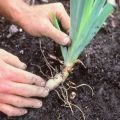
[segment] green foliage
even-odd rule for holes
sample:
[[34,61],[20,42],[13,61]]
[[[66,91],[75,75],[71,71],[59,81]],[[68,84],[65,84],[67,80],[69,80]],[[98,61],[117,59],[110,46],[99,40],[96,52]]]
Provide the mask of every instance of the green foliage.
[[[70,0],[70,16],[71,20],[70,33],[70,37],[72,41],[72,43],[68,48],[62,47],[61,47],[63,58],[64,56],[64,62],[65,66],[69,66],[73,65],[76,60],[84,49],[90,42],[96,34],[100,29],[102,25],[105,21],[106,19],[113,10],[113,6],[110,4],[105,0]],[[55,16],[54,16],[52,21],[56,28],[60,29],[58,22]]]
[[[51,21],[56,28],[60,30],[60,27],[57,19],[55,15],[53,13],[51,16]],[[67,52],[67,48],[63,46],[59,46],[61,47],[61,50],[64,61],[66,60]]]

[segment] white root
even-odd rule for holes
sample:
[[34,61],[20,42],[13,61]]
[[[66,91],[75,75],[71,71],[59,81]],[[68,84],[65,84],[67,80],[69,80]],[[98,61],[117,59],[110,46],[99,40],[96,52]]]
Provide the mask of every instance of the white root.
[[64,73],[59,73],[54,76],[54,78],[49,79],[46,84],[46,86],[50,91],[55,89],[56,88],[62,83],[65,81],[69,74],[68,72],[62,72]]
[[[69,88],[67,89],[63,86],[62,88],[60,85],[59,89],[60,87],[61,94],[56,90],[54,90],[58,93],[57,94],[62,101],[64,102],[64,106],[70,108],[71,111],[74,116],[74,114],[73,107],[77,108],[82,114],[84,120],[85,120],[85,116],[84,113],[80,107],[74,104],[70,101],[69,100],[68,93],[68,89],[72,88],[75,89],[76,89],[80,87],[85,86],[89,87],[92,91],[92,96],[93,94],[93,90],[90,86],[86,84],[82,84],[77,86],[70,86],[68,83]],[[73,67],[68,68],[70,69],[67,68],[62,71],[62,72],[55,75],[54,78],[49,79],[46,84],[46,86],[50,91],[53,90],[57,87],[62,83],[64,83],[68,76],[69,76],[69,72],[68,71]],[[73,85],[75,85],[75,83],[69,82]]]
[[[65,67],[62,72],[57,74],[52,78],[47,81],[46,86],[50,91],[54,90],[56,88],[62,83],[64,83],[64,82],[67,78],[69,75],[69,71],[70,73],[73,69],[73,67],[76,63],[80,63],[78,62],[82,63],[80,60],[76,60],[72,65],[68,66]],[[85,68],[85,66],[83,63],[84,66]]]

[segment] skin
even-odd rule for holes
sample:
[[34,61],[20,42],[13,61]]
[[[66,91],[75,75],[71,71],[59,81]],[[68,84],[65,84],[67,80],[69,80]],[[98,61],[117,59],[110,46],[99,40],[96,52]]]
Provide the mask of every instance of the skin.
[[[19,116],[23,115],[27,113],[27,109],[25,108],[40,108],[42,105],[42,101],[39,99],[32,98],[35,97],[46,97],[49,93],[49,89],[44,87],[45,85],[45,80],[38,76],[29,72],[25,71],[26,67],[27,67],[24,63],[19,60],[19,58],[6,51],[2,49],[0,49],[0,111],[4,113],[9,116]],[[43,36],[43,35],[51,38],[56,42],[62,45],[66,45],[70,43],[68,36],[64,33],[58,30],[53,26],[51,22],[50,17],[51,14],[55,14],[59,20],[66,31],[66,33],[69,29],[70,23],[70,19],[63,6],[61,3],[57,3],[44,5],[30,6],[26,4],[23,0],[0,0],[0,15],[5,17],[12,22],[17,25],[21,27],[28,33],[33,36],[39,36],[37,37]]]

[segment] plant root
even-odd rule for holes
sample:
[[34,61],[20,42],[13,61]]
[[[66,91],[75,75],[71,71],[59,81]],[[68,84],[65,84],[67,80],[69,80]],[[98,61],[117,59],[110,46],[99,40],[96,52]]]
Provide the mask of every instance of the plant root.
[[89,88],[92,92],[92,95],[94,95],[93,89],[88,85],[86,84],[81,84],[77,86],[76,85],[76,84],[70,81],[66,82],[68,83],[64,83],[66,84],[68,88],[64,87],[66,86],[62,84],[63,85],[59,86],[60,92],[57,91],[59,90],[55,90],[55,91],[57,94],[59,98],[64,104],[62,106],[69,108],[70,108],[72,115],[74,115],[74,111],[73,108],[77,108],[81,113],[84,120],[85,120],[85,115],[81,108],[77,105],[71,102],[73,101],[70,101],[74,99],[70,99],[70,96],[68,94],[68,90],[73,89],[77,90],[79,88],[84,86]]
[[39,40],[39,44],[40,50],[43,56],[45,62],[50,71],[52,77],[53,77],[53,73],[52,70],[55,71],[55,70],[50,64],[45,56],[43,51],[42,48],[41,44],[41,40]]
[[37,67],[42,75],[47,78],[49,77],[42,71],[42,70],[41,66],[31,63],[31,65]]
[[77,59],[75,63],[78,64],[82,64],[82,66],[86,69],[87,68],[83,62],[79,59]]
[[54,60],[58,62],[62,65],[64,64],[64,62],[55,56],[51,54],[48,54],[49,57]]
[[[72,103],[69,99],[68,92],[67,89],[64,86],[63,87],[59,87],[61,92],[60,94],[57,90],[55,90],[59,98],[62,100],[62,102],[64,103],[62,106],[66,107],[66,108],[70,108],[72,115],[74,115],[74,110],[73,110],[73,107],[77,108],[82,113],[83,118],[85,120],[85,116],[84,113],[80,107]],[[61,94],[61,95],[60,95]]]

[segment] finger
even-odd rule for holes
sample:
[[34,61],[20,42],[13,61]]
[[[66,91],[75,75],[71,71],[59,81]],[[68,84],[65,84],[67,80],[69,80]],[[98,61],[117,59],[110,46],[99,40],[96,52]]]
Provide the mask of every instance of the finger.
[[64,45],[70,44],[70,40],[68,36],[69,35],[67,35],[63,32],[57,29],[48,21],[45,31],[43,31],[44,35],[49,37],[55,41],[55,42],[59,44]]
[[60,2],[58,5],[60,7],[57,7],[56,15],[58,19],[61,23],[63,27],[66,31],[68,33],[69,32],[70,24],[70,18],[66,11],[64,7]]
[[19,58],[17,56],[13,55],[10,53],[2,49],[0,49],[0,58],[7,63],[21,69],[26,69],[27,65],[26,67],[26,64],[25,64],[19,60]]
[[3,102],[1,103],[7,104],[18,107],[22,107],[35,108],[40,108],[42,106],[42,102],[39,100],[31,98],[26,98],[18,96],[8,94],[4,94],[0,93],[0,103]]
[[34,84],[38,86],[45,86],[45,82],[42,78],[38,76],[23,70],[19,69],[16,68],[5,63],[1,63],[2,65],[0,65],[1,67],[4,66],[3,67],[2,71],[5,71],[1,73],[3,74],[2,75],[5,79],[10,80],[16,82],[27,84]]
[[12,106],[7,104],[0,103],[0,111],[4,113],[5,114],[10,117],[11,116],[21,116],[27,113],[27,110],[26,109],[18,108]]
[[1,88],[0,91],[4,93],[17,95],[27,97],[46,97],[48,95],[49,91],[49,89],[43,87],[39,87],[34,85],[30,85],[21,83],[17,83],[9,81],[8,83],[8,80],[5,84],[5,82],[1,82],[0,87]]

